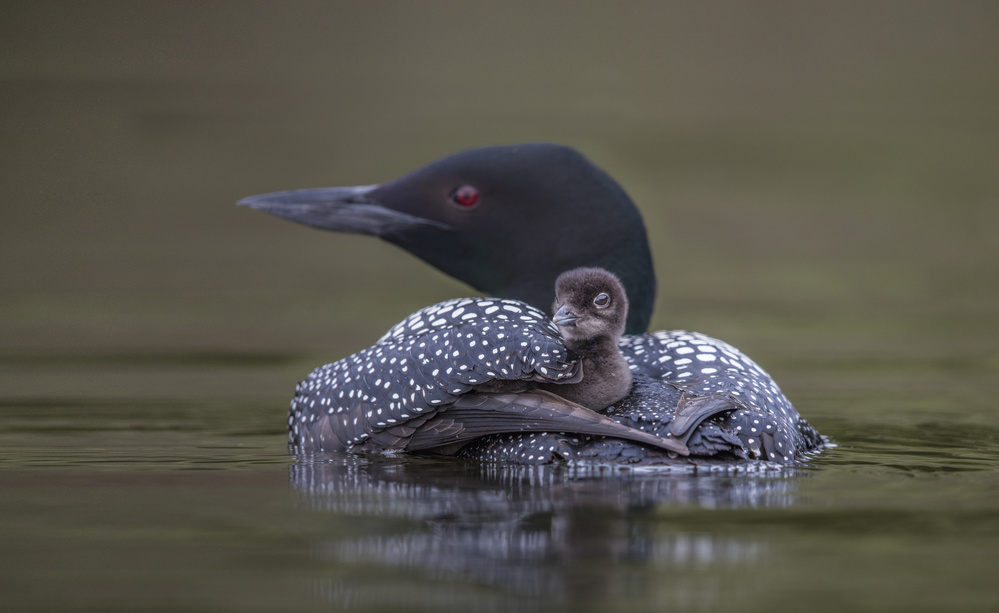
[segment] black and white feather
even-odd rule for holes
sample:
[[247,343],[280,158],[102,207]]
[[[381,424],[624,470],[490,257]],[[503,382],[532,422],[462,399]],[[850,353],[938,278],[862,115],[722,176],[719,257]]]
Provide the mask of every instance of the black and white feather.
[[796,464],[825,443],[817,431],[802,418],[770,376],[753,361],[731,345],[702,334],[683,331],[662,331],[621,337],[619,346],[636,379],[631,394],[606,411],[607,416],[624,425],[660,436],[674,436],[686,444],[690,453],[689,459],[670,458],[652,449],[626,440],[588,436],[569,436],[559,433],[505,434],[486,437],[463,449],[461,456],[489,461],[529,464],[544,464],[562,460],[575,460],[652,465],[658,463],[696,462],[705,459],[725,461],[756,460],[785,465]]
[[811,425],[801,417],[770,375],[739,350],[722,341],[699,333],[674,330],[621,337],[620,349],[633,372],[659,380],[696,395],[705,396],[721,394],[730,396],[738,405],[725,419],[734,434],[740,439],[742,448],[731,450],[738,455],[744,453],[745,457],[786,464],[801,460],[804,454],[822,445],[824,441]]
[[389,330],[374,346],[317,369],[298,385],[289,416],[290,443],[294,449],[331,451],[418,450],[450,445],[492,433],[563,429],[585,433],[621,436],[685,453],[684,445],[629,428],[551,393],[533,388],[531,384],[577,382],[582,375],[579,362],[565,346],[557,328],[542,311],[517,301],[491,298],[449,300],[420,310]]

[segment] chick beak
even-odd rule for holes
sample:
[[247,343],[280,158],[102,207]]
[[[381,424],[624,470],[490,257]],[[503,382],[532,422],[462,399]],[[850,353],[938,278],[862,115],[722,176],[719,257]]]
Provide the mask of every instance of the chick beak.
[[579,317],[568,310],[568,305],[561,306],[551,319],[558,326],[574,326]]

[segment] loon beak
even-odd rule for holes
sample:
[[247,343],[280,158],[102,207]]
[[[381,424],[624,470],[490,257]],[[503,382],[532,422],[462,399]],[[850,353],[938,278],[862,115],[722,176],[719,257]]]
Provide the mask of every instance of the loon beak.
[[579,317],[568,310],[568,305],[561,306],[551,319],[558,326],[574,326]]
[[433,227],[444,230],[451,230],[446,224],[397,211],[384,206],[370,196],[380,185],[307,189],[271,193],[253,196],[240,200],[237,204],[260,210],[285,219],[320,229],[384,237],[415,227]]

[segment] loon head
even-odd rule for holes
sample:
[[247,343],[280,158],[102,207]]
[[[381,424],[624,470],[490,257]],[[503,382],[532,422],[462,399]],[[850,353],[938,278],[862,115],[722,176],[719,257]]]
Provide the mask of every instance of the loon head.
[[628,311],[628,299],[623,286],[615,275],[601,268],[585,267],[567,271],[556,279],[556,295],[552,307],[554,324],[558,325],[568,347],[578,353],[586,353],[589,348],[599,347],[601,341],[607,341],[616,351],[617,341],[624,332]]
[[555,279],[564,271],[584,266],[605,268],[619,277],[632,303],[626,331],[637,334],[647,329],[655,296],[655,279],[645,228],[638,210],[623,189],[613,179],[572,148],[550,144],[525,144],[480,148],[454,154],[381,185],[296,190],[249,197],[239,203],[290,220],[321,229],[377,236],[406,250],[448,274],[489,295],[521,300],[543,309],[553,302]]

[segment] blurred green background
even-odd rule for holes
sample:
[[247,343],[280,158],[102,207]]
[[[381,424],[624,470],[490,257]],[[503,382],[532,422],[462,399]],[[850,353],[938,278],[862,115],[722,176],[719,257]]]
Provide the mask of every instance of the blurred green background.
[[648,221],[661,286],[654,328],[696,328],[757,352],[840,353],[877,355],[898,350],[938,352],[942,335],[961,335],[961,354],[995,358],[999,208],[999,7],[992,2],[419,3],[397,2],[9,2],[0,7],[0,187],[4,215],[0,228],[0,351],[3,355],[317,352],[334,357],[367,344],[405,314],[437,300],[471,291],[375,239],[336,235],[300,227],[233,205],[242,196],[283,189],[382,182],[456,150],[490,144],[549,141],[573,145],[617,178],[635,199]]

